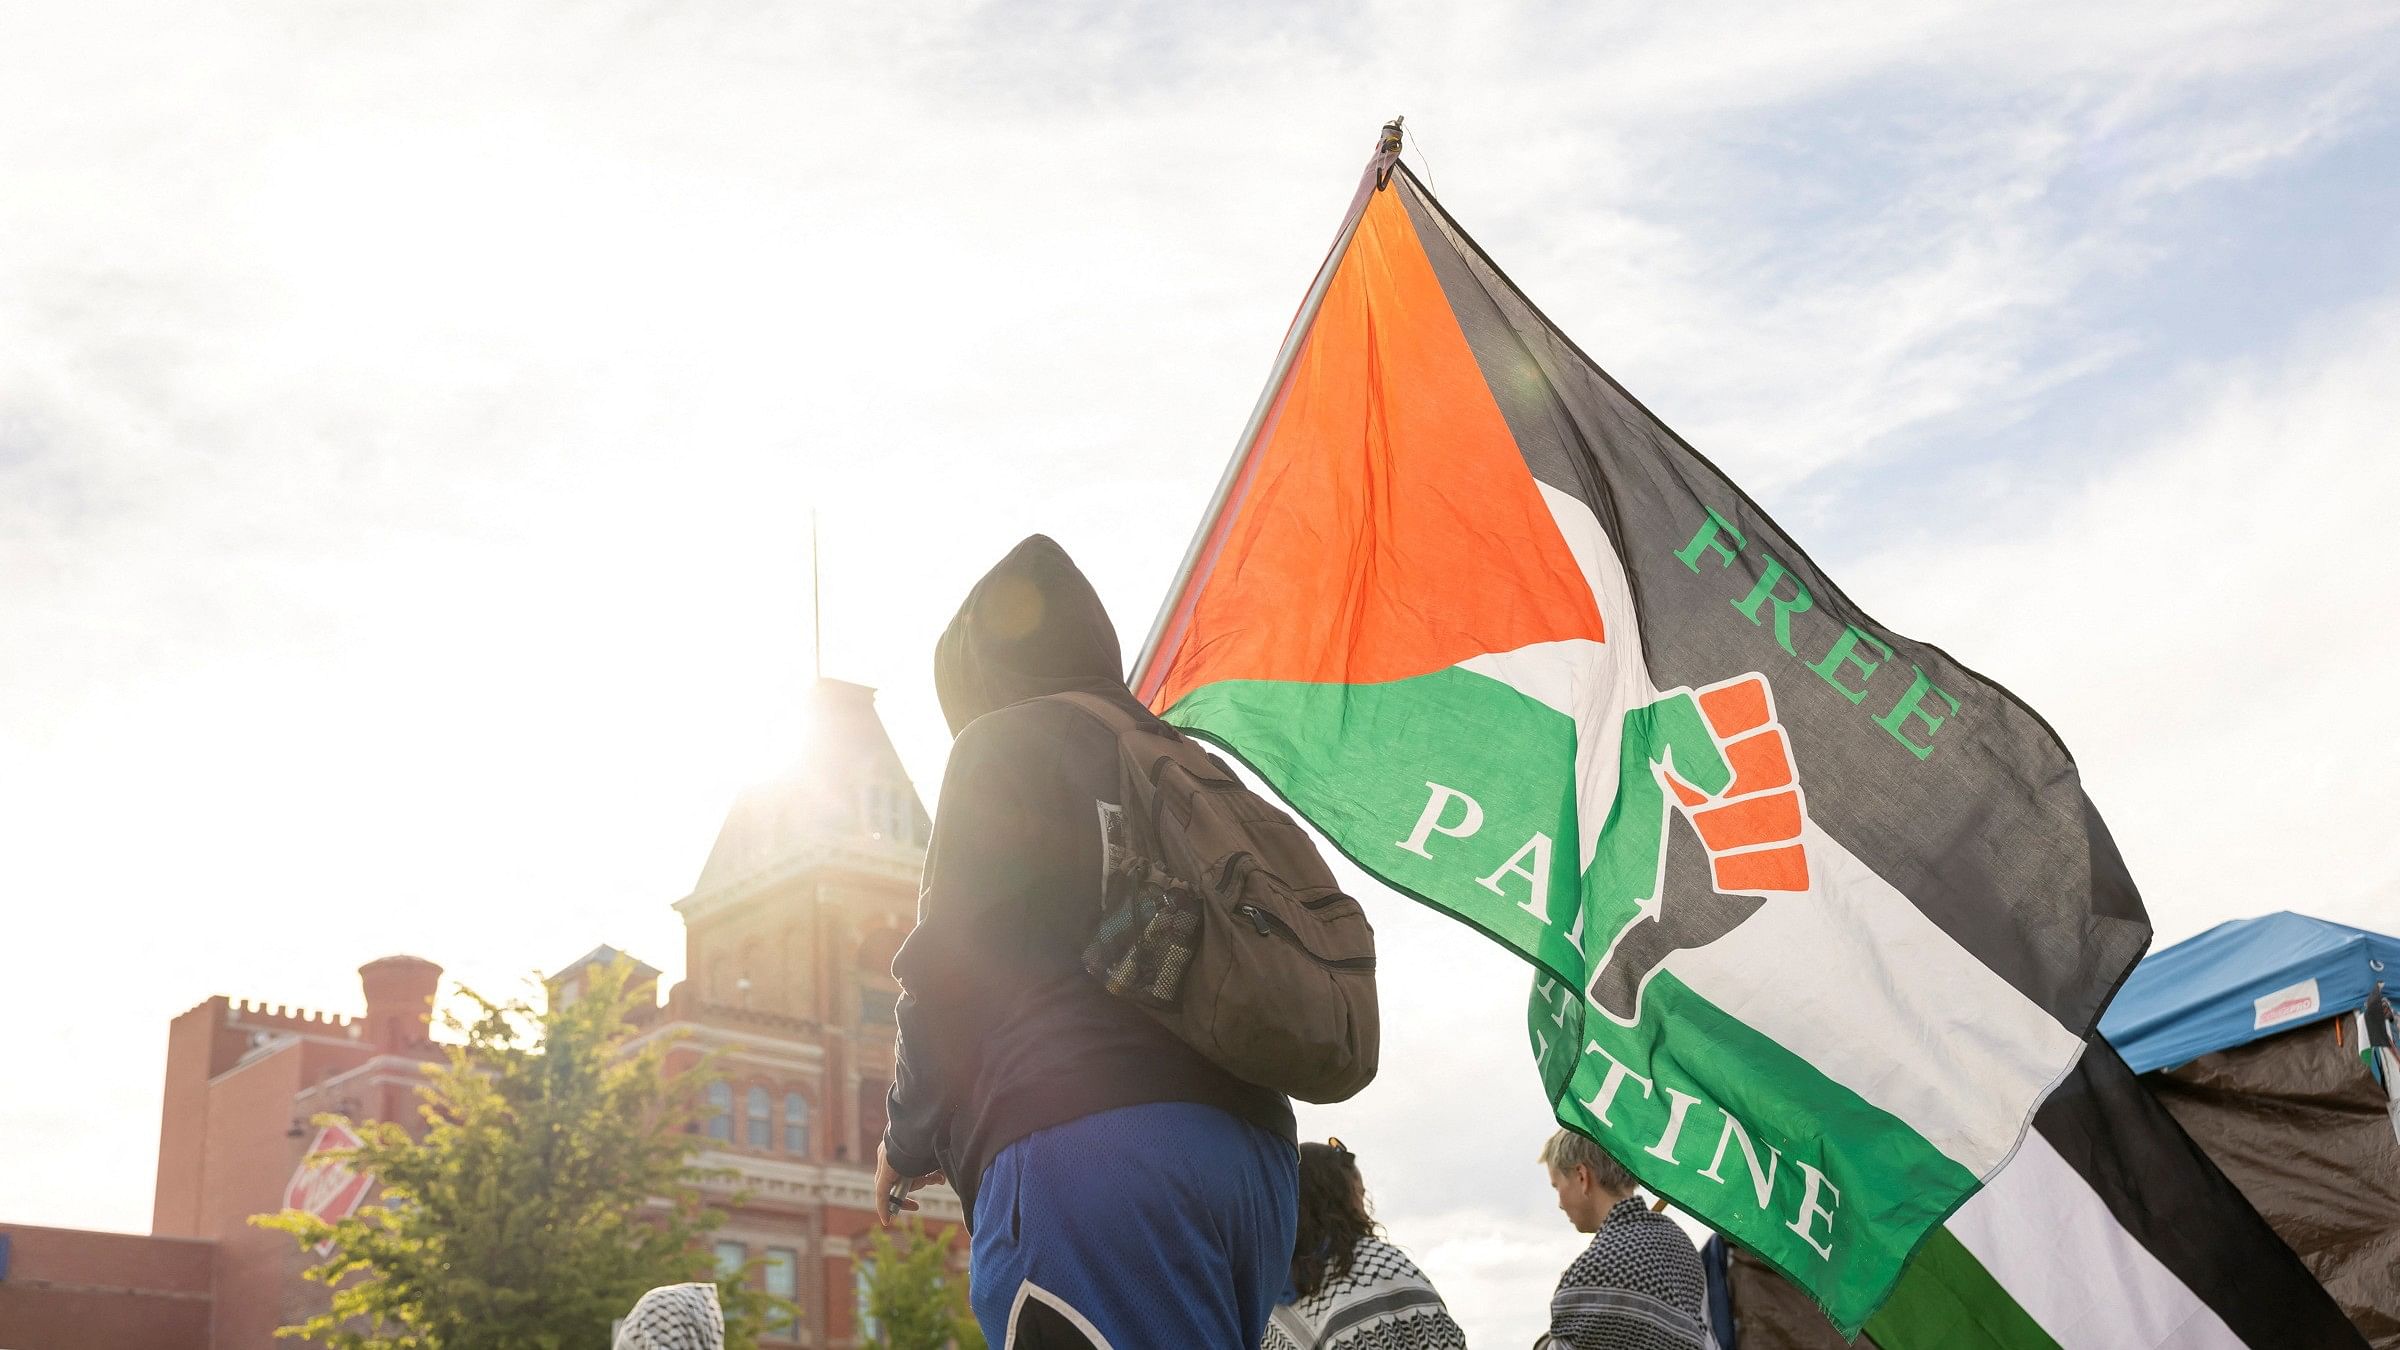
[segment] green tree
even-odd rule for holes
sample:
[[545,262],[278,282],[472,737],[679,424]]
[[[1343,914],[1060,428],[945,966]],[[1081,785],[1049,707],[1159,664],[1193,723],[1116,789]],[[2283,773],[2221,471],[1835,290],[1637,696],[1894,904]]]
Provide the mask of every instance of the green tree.
[[[334,1224],[292,1210],[251,1220],[292,1234],[304,1249],[330,1243],[330,1252],[306,1277],[334,1287],[329,1311],[277,1333],[310,1338],[332,1350],[583,1350],[609,1344],[611,1324],[652,1286],[710,1277],[705,1237],[719,1217],[704,1202],[692,1130],[715,1066],[669,1075],[660,1041],[631,1049],[629,964],[593,973],[580,999],[540,1013],[522,1001],[498,1003],[463,988],[476,1013],[472,1022],[444,1019],[459,1038],[418,1091],[426,1129],[420,1142],[395,1122],[346,1123],[363,1142],[345,1160],[381,1183],[373,1202]],[[790,1306],[746,1286],[739,1273],[718,1279],[730,1346],[748,1350],[767,1316]]]
[[967,1283],[950,1270],[951,1248],[957,1230],[947,1230],[933,1238],[914,1219],[905,1222],[897,1239],[889,1232],[874,1233],[867,1255],[866,1312],[875,1333],[867,1343],[892,1350],[985,1350],[986,1343],[969,1309]]

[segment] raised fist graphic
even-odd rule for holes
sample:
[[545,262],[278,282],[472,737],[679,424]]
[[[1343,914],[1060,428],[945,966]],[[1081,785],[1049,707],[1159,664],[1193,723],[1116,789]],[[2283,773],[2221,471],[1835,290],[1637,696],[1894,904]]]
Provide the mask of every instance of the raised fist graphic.
[[1670,953],[1715,942],[1756,911],[1771,894],[1805,892],[1811,883],[1803,835],[1807,811],[1787,738],[1775,715],[1771,692],[1763,676],[1754,673],[1705,688],[1668,694],[1628,716],[1617,809],[1603,835],[1591,878],[1620,902],[1635,902],[1639,911],[1607,948],[1587,992],[1600,1011],[1623,1024],[1638,1021],[1641,990]]
[[1711,859],[1714,882],[1719,890],[1750,893],[1806,891],[1809,883],[1806,853],[1798,842],[1806,818],[1786,736],[1774,717],[1770,692],[1762,675],[1752,674],[1696,692],[1696,698],[1732,780],[1713,795],[1683,782],[1669,766],[1664,774]]

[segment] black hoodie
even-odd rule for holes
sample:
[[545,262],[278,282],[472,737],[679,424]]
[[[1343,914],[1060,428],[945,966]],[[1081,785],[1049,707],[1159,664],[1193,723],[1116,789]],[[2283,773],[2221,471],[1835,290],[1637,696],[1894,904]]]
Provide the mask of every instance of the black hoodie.
[[1122,681],[1116,635],[1097,594],[1059,545],[1038,534],[1022,542],[977,584],[936,647],[936,689],[955,738],[937,807],[915,928],[894,961],[902,986],[897,1061],[884,1144],[893,1167],[905,1176],[943,1169],[972,1217],[982,1171],[1004,1146],[1035,1131],[1113,1108],[1168,1100],[1214,1105],[1290,1141],[1295,1131],[1289,1102],[1278,1093],[1230,1077],[1137,1008],[1105,992],[1080,966],[1102,895],[1100,805],[1120,798],[1115,738],[1100,722],[1050,694],[1079,690],[1108,696],[1147,717]]

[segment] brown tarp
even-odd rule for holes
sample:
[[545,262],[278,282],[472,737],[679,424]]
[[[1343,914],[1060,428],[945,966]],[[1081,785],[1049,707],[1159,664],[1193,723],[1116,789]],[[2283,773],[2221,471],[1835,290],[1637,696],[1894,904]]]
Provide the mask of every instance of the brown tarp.
[[2335,1027],[2354,1034],[2354,1022],[2347,1015],[2200,1058],[2176,1069],[2144,1075],[2143,1081],[2326,1286],[2377,1350],[2400,1350],[2400,1140],[2396,1142],[2383,1091],[2357,1057],[2355,1034],[2337,1045]]
[[1728,1270],[1739,1350],[1873,1350],[1874,1343],[1862,1333],[1855,1341],[1843,1339],[1810,1298],[1774,1269],[1735,1244],[1728,1244],[1731,1259]]

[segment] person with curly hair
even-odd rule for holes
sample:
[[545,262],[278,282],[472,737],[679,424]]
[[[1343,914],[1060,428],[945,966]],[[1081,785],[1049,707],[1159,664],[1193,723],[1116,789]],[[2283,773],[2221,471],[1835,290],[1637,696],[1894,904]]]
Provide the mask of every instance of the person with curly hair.
[[1292,1288],[1285,1302],[1273,1310],[1261,1350],[1465,1350],[1463,1333],[1426,1277],[1402,1251],[1381,1237],[1355,1156],[1337,1139],[1300,1145],[1298,1229],[1291,1269]]

